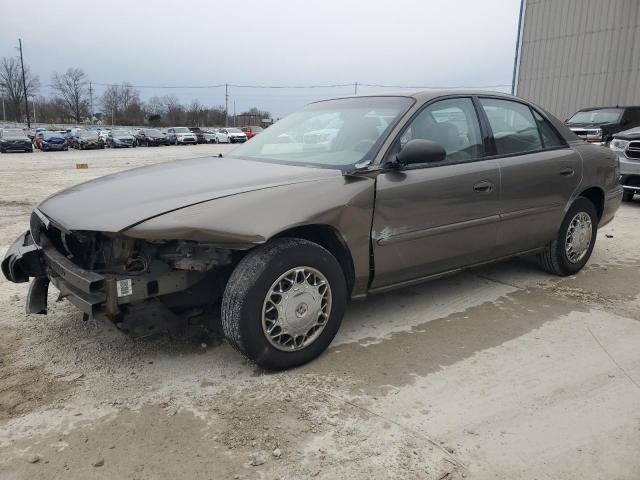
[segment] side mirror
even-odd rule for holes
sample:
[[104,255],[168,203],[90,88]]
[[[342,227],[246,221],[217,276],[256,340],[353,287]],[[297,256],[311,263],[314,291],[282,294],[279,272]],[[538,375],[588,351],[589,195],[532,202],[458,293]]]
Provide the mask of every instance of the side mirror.
[[418,139],[413,139],[406,143],[400,152],[396,156],[395,163],[402,165],[407,165],[421,163],[434,163],[439,162],[445,159],[447,154],[444,148],[439,144],[430,140]]

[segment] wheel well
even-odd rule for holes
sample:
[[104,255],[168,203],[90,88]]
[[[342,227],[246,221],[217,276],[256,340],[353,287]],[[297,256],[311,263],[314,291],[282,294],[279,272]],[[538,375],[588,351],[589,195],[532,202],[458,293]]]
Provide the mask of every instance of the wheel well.
[[604,206],[604,192],[598,187],[591,187],[582,192],[580,196],[584,197],[590,200],[593,204],[596,209],[598,216],[598,220],[602,217]]
[[343,271],[346,281],[349,293],[351,292],[355,278],[355,274],[352,256],[344,240],[334,228],[328,225],[319,224],[296,227],[286,230],[278,234],[273,238],[291,237],[300,238],[311,241],[320,245],[326,249],[334,255],[338,261]]

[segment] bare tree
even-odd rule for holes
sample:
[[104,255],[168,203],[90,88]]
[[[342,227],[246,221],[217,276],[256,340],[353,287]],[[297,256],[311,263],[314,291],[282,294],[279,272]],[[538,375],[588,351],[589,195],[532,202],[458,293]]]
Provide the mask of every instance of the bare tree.
[[[12,118],[14,121],[21,122],[24,114],[23,104],[24,96],[24,90],[20,63],[17,58],[9,57],[5,57],[0,64],[0,91],[8,104],[7,108],[8,118]],[[27,93],[27,97],[34,97],[39,89],[40,85],[38,77],[33,75],[28,66],[25,66],[25,77]]]
[[120,108],[124,111],[128,110],[132,105],[140,103],[140,98],[139,93],[130,83],[126,82],[119,87],[120,99]]
[[188,107],[187,116],[187,122],[192,125],[197,126],[204,125],[207,115],[207,111],[203,105],[196,98]]
[[152,96],[146,103],[146,110],[149,115],[161,115],[165,114],[166,110],[165,104],[161,98],[157,96]]
[[173,125],[179,125],[185,123],[185,108],[179,102],[178,98],[173,95],[168,95],[163,97],[163,102],[165,106],[166,110],[166,123]]
[[117,115],[120,101],[119,97],[120,95],[119,89],[117,85],[111,85],[106,89],[101,98],[100,101],[102,112],[106,119],[110,119],[112,123],[114,123]]
[[65,73],[60,75],[56,71],[52,76],[52,88],[56,95],[63,103],[67,115],[74,119],[75,122],[80,123],[88,114],[89,107],[88,90],[88,79],[83,70],[76,68],[69,68]]

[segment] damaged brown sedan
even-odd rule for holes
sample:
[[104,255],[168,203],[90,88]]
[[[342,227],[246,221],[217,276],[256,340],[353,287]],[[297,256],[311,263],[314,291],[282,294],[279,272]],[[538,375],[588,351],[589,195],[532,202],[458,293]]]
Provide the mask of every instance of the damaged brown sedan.
[[356,97],[316,102],[282,120],[224,158],[212,157],[166,163],[122,172],[72,187],[45,200],[32,212],[30,228],[11,246],[2,263],[3,274],[14,283],[31,281],[26,312],[47,313],[47,293],[50,282],[88,317],[103,318],[135,336],[165,330],[171,323],[184,322],[194,308],[210,307],[220,310],[224,332],[233,346],[260,365],[273,369],[289,368],[310,361],[327,348],[337,332],[348,300],[413,284],[481,264],[527,253],[536,253],[544,270],[560,275],[574,274],[585,265],[593,249],[598,228],[612,219],[622,199],[617,155],[602,147],[586,144],[544,110],[511,96],[478,92],[434,92],[417,94]]

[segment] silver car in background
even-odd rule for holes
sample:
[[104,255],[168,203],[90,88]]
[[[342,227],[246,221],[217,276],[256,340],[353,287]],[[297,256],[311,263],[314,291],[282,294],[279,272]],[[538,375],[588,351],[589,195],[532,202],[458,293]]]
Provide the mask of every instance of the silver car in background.
[[176,145],[197,144],[197,136],[193,133],[186,127],[171,127],[167,129],[166,136],[170,143]]
[[613,139],[610,143],[610,148],[619,155],[621,180],[624,190],[623,201],[631,201],[636,193],[640,193],[640,127],[636,127],[615,134]]

